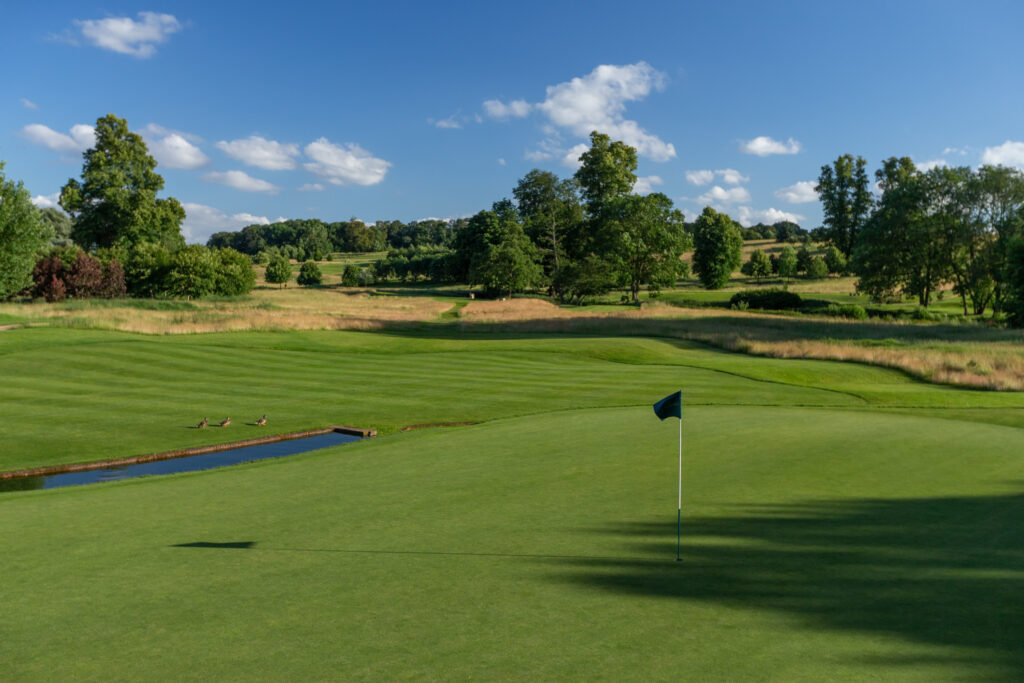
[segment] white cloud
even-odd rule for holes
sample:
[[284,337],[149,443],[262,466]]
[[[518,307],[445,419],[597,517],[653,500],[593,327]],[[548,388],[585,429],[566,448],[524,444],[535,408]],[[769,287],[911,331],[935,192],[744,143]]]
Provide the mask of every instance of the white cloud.
[[260,179],[254,178],[242,171],[236,170],[232,170],[224,172],[211,172],[202,176],[203,180],[228,186],[239,190],[251,192],[262,192],[272,194],[276,194],[279,188],[271,183]]
[[676,156],[674,146],[647,132],[636,121],[624,119],[625,103],[643,99],[653,90],[661,90],[664,86],[665,76],[644,62],[628,65],[600,65],[586,76],[574,78],[570,81],[547,87],[545,100],[536,106],[557,126],[568,129],[577,135],[587,137],[593,131],[604,133],[637,149],[638,154],[656,161],[666,161]]
[[112,17],[96,20],[75,20],[75,24],[81,29],[82,36],[91,44],[104,49],[141,58],[151,57],[156,51],[155,45],[165,42],[169,36],[181,30],[182,25],[173,15],[150,12],[139,12],[139,21],[134,20],[129,17]]
[[562,165],[572,168],[578,168],[581,164],[580,158],[582,154],[589,150],[590,146],[584,143],[580,143],[565,151],[561,161]]
[[756,223],[771,224],[781,221],[789,221],[798,223],[806,218],[803,215],[779,210],[774,208],[770,208],[765,210],[753,210],[749,207],[745,206],[739,206],[737,210],[736,218],[741,225],[748,227]]
[[685,176],[688,182],[697,186],[703,186],[711,183],[714,178],[714,171],[708,170],[693,170],[689,171],[686,171]]
[[209,158],[195,145],[190,142],[186,137],[195,137],[165,129],[155,124],[151,124],[144,129],[143,133],[150,151],[159,164],[176,169],[193,170],[206,166],[209,162]]
[[801,151],[802,146],[799,142],[790,137],[786,143],[775,140],[767,136],[760,136],[740,144],[740,151],[747,154],[753,154],[758,156],[779,155],[787,155],[796,154]]
[[499,158],[497,161],[500,166],[506,166],[506,160],[503,158]]
[[70,135],[61,133],[41,124],[29,124],[22,129],[21,135],[32,143],[44,146],[54,151],[67,152],[82,152],[91,147],[95,144],[95,131],[93,127],[85,124],[75,124],[70,131]]
[[1024,142],[1014,141],[1008,140],[1001,145],[994,147],[986,147],[982,155],[982,164],[989,165],[993,165],[1014,166],[1020,168],[1024,168]]
[[779,189],[775,192],[775,196],[789,203],[795,203],[795,204],[812,202],[818,200],[818,195],[815,189],[817,183],[814,181],[800,181],[790,186]]
[[916,168],[920,171],[928,171],[936,168],[949,166],[945,159],[936,159],[934,160],[930,160],[915,164]]
[[38,105],[31,101],[26,98],[21,98],[20,101],[23,106],[28,109],[34,110],[38,110]]
[[387,161],[373,157],[371,153],[356,144],[336,145],[322,137],[305,147],[305,154],[314,161],[303,165],[306,169],[336,185],[360,185],[367,186],[377,184],[383,180],[391,163]]
[[183,224],[183,233],[187,241],[194,242],[205,242],[214,232],[229,231],[235,231],[252,224],[267,224],[271,222],[266,216],[258,216],[245,212],[229,215],[216,208],[200,204],[184,202],[183,207],[186,213],[186,218]]
[[248,138],[234,140],[230,142],[222,141],[216,143],[216,147],[230,156],[247,164],[268,170],[290,170],[296,167],[295,158],[299,156],[299,149],[297,144],[285,144],[254,135]]
[[634,185],[633,191],[638,194],[644,195],[649,194],[653,191],[654,186],[663,184],[662,178],[656,175],[651,175],[653,176],[638,177]]
[[32,197],[31,202],[40,209],[49,208],[59,208],[59,193],[53,193],[49,195],[39,195]]
[[447,118],[432,122],[435,127],[443,129],[461,129],[463,126],[461,121],[457,119],[455,113]]
[[750,201],[750,195],[746,188],[740,187],[735,187],[727,189],[716,185],[696,199],[698,203],[707,204],[731,204]]
[[947,147],[942,150],[942,155],[957,154],[963,156],[967,155],[968,152],[968,148]]
[[734,169],[722,169],[715,171],[715,174],[722,178],[723,182],[735,185],[744,183],[749,181],[749,176],[744,176],[738,171]]
[[553,155],[547,151],[541,150],[530,150],[524,153],[525,158],[532,161],[543,161],[551,159]]
[[306,183],[297,189],[304,192],[309,191],[322,191],[326,188],[322,184],[318,183]]
[[521,118],[527,116],[530,112],[533,106],[524,100],[514,100],[506,104],[498,100],[488,100],[483,103],[484,112],[490,117],[496,119]]

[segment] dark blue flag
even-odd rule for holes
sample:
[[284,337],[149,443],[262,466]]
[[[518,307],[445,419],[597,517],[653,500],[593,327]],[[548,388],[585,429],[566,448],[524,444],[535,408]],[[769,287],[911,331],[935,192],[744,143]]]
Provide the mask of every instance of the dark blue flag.
[[673,416],[681,419],[682,415],[682,401],[681,390],[664,398],[653,405],[655,414],[662,420]]

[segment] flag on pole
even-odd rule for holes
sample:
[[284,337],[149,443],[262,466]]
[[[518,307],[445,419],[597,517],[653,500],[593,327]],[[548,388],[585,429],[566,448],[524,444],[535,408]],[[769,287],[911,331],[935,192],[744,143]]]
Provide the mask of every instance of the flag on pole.
[[682,400],[681,391],[677,391],[654,404],[653,407],[655,413],[662,421],[669,417],[678,417],[681,421],[682,413]]

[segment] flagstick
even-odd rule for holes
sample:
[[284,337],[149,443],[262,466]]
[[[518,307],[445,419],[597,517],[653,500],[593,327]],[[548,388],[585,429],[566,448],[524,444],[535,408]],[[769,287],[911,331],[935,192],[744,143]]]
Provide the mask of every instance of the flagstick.
[[678,496],[677,519],[677,556],[676,561],[681,561],[681,502],[682,466],[682,420],[680,416],[679,423],[679,458],[678,481]]

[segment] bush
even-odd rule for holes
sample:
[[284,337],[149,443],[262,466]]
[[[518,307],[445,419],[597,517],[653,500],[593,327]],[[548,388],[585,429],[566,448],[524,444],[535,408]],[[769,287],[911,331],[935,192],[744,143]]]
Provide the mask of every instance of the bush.
[[837,304],[833,303],[828,305],[826,312],[827,315],[857,320],[864,320],[868,318],[868,314],[862,306],[855,304]]
[[282,284],[287,283],[291,276],[292,270],[289,260],[283,256],[279,255],[271,258],[267,266],[265,274],[265,281],[272,284]]
[[796,272],[806,272],[809,268],[812,257],[806,246],[802,246],[796,253]]
[[63,281],[65,269],[62,260],[58,254],[54,253],[37,261],[32,274],[33,283],[32,294],[37,297],[42,297],[49,302],[55,302],[63,300],[66,296],[66,288]]
[[66,270],[65,281],[68,296],[78,298],[89,298],[97,295],[101,287],[103,276],[103,268],[99,261],[84,252],[79,252],[76,258]]
[[730,300],[730,307],[740,310],[745,310],[744,306],[748,308],[774,310],[799,310],[803,304],[801,297],[797,294],[783,289],[772,288],[770,289],[741,291],[732,296]]
[[211,251],[203,245],[194,244],[185,247],[177,251],[172,257],[169,271],[166,280],[167,291],[173,295],[189,298],[197,298],[215,293],[215,282],[217,274],[218,262]]
[[318,286],[322,284],[322,274],[318,266],[314,261],[310,260],[302,264],[297,280],[298,284],[302,286]]
[[359,285],[359,281],[358,277],[359,273],[359,269],[353,264],[347,264],[342,275],[342,285],[348,287],[354,287]]
[[236,296],[249,293],[255,285],[255,275],[250,258],[232,248],[221,248],[212,252],[216,263],[216,272],[214,280],[214,293],[223,296]]
[[777,272],[780,277],[787,278],[791,278],[796,276],[798,268],[798,261],[796,252],[791,246],[785,246],[779,254]]
[[810,260],[807,269],[807,277],[810,279],[823,279],[827,277],[829,272],[824,260],[819,257],[815,257]]
[[365,287],[373,285],[375,281],[373,273],[367,269],[361,269],[357,276],[358,286]]
[[753,277],[759,280],[772,274],[771,262],[767,255],[760,249],[757,249],[752,252],[749,260],[742,267],[741,272],[746,275]]

